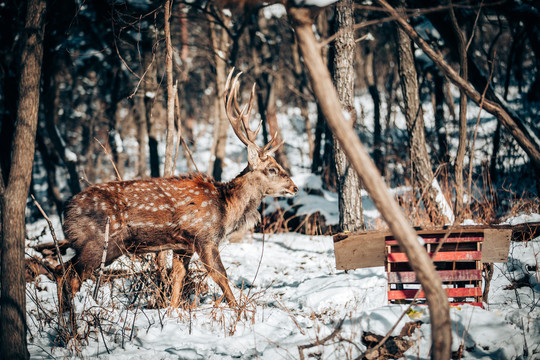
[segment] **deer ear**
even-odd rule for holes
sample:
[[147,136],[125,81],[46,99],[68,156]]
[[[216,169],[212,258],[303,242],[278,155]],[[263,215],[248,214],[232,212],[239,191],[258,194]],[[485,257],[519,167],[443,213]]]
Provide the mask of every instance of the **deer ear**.
[[261,163],[259,151],[258,147],[254,145],[250,144],[249,143],[247,147],[248,157],[248,162],[251,166],[253,168],[257,168],[260,163]]

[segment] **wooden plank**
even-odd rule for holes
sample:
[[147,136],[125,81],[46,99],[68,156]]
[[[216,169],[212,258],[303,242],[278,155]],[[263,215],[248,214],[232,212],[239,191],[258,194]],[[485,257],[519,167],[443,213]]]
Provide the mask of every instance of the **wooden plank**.
[[450,303],[451,306],[455,306],[468,305],[475,306],[479,307],[484,308],[483,303],[479,302],[461,302],[457,303]]
[[[452,306],[456,307],[457,306],[468,305],[475,306],[479,307],[484,308],[484,306],[482,302],[450,302],[449,305]],[[419,303],[415,304],[418,305],[423,306],[421,305],[427,306],[427,303]],[[412,300],[412,299],[410,300],[404,300],[407,302],[411,302]]]
[[[482,296],[482,289],[478,287],[472,288],[445,288],[448,297],[453,297],[451,298],[460,297],[475,297]],[[405,290],[388,290],[388,300],[398,300],[413,299],[417,291],[416,289],[409,289]],[[420,299],[425,299],[425,294],[422,289],[418,297]]]
[[347,235],[339,234],[334,237],[334,248],[336,263],[337,270],[346,270],[379,266],[384,266],[385,262],[385,248],[384,235],[381,233],[375,233],[352,234]]
[[[436,261],[468,261],[481,260],[482,256],[482,251],[459,251],[457,252],[438,252],[436,256],[431,260]],[[405,253],[390,253],[387,257],[388,262],[408,262],[408,259]],[[434,253],[427,254],[432,257]]]
[[490,229],[492,228],[484,230],[485,238],[482,248],[482,263],[490,263],[507,262],[510,242],[512,235],[512,229]]
[[[471,236],[463,237],[459,236],[461,237],[448,237],[445,241],[445,243],[450,243],[471,242],[482,242],[484,239],[484,237],[478,236]],[[439,243],[442,241],[443,237],[425,237],[421,235],[418,236],[421,236],[425,243]],[[398,245],[398,241],[391,238],[386,240],[386,244],[389,245]],[[426,235],[429,236],[431,235]]]
[[[482,280],[482,270],[473,269],[469,270],[445,270],[437,271],[440,277],[443,282],[459,281]],[[419,282],[414,271],[406,271],[404,272],[392,272],[388,273],[388,283],[394,284],[395,283],[419,283]]]

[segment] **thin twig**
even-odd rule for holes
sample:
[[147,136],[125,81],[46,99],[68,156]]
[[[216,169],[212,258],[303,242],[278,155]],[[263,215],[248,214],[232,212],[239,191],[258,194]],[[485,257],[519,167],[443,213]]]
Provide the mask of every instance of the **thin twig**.
[[301,360],[302,360],[306,359],[304,357],[303,350],[309,348],[321,345],[332,339],[338,335],[341,330],[342,326],[344,322],[345,318],[344,318],[339,321],[339,322],[334,330],[331,334],[324,338],[315,342],[303,345],[298,345],[298,349],[300,357]]
[[182,128],[180,112],[179,97],[177,90],[175,93],[175,108],[177,119],[178,134],[177,135],[177,145],[176,147],[175,164],[178,153],[178,147],[181,143],[187,163],[188,167],[191,170],[190,162],[192,164],[197,172],[200,172],[194,160],[191,152],[185,140],[182,132]]
[[58,243],[54,228],[51,221],[42,208],[35,198],[33,194],[31,194],[31,197],[34,203],[40,212],[47,222],[51,233],[57,254],[59,263],[60,263],[63,274],[64,277],[66,273],[66,272],[64,264]]
[[109,152],[106,148],[101,141],[94,137],[94,140],[96,140],[102,148],[104,151],[107,157],[110,161],[115,171],[118,180],[122,180],[122,179],[116,166]]
[[481,117],[481,113],[482,113],[486,95],[487,92],[491,83],[494,71],[496,52],[496,50],[493,55],[492,61],[490,69],[490,73],[484,89],[481,95],[481,99],[479,105],[479,109],[472,142],[470,146],[469,170],[468,177],[468,188],[469,196],[471,196],[471,202],[472,198],[472,178],[473,162],[474,152],[478,131],[479,124]]

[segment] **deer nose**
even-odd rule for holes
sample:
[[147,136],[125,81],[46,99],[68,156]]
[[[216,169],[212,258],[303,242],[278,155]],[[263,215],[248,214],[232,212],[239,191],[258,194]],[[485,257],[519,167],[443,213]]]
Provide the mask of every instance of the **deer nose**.
[[296,193],[299,191],[298,187],[296,186],[293,187],[293,192]]

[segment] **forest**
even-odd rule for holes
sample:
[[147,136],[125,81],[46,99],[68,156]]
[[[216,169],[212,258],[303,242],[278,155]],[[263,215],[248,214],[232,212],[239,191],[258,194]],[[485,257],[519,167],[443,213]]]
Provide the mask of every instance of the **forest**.
[[[155,276],[124,263],[110,267],[100,289],[104,303],[89,305],[73,299],[85,336],[65,328],[56,298],[56,282],[46,270],[28,279],[28,258],[37,258],[43,269],[58,267],[57,249],[48,248],[49,254],[35,252],[39,244],[56,242],[55,228],[61,244],[65,206],[71,198],[94,185],[112,181],[160,178],[195,172],[205,173],[221,184],[236,178],[249,160],[249,146],[232,126],[227,102],[232,74],[239,74],[237,114],[251,116],[251,128],[261,127],[256,143],[272,145],[275,159],[300,190],[295,197],[265,198],[258,210],[263,220],[224,246],[239,246],[248,253],[256,252],[246,240],[267,246],[274,257],[286,256],[264,243],[268,233],[287,246],[291,236],[321,256],[329,256],[306,240],[358,231],[392,231],[407,254],[421,250],[413,229],[447,226],[513,224],[511,219],[527,215],[538,223],[540,182],[540,3],[533,0],[447,0],[443,1],[283,0],[28,0],[0,2],[0,190],[2,291],[0,344],[12,358],[117,355],[110,343],[127,352],[124,342],[134,344],[133,329],[153,328],[139,323],[141,315],[159,318],[162,332],[167,326],[165,315],[172,284],[152,300]],[[290,327],[295,335],[286,349],[304,346],[331,334],[336,347],[310,356],[326,358],[370,358],[367,342],[353,339],[357,330],[338,321],[350,304],[330,310],[299,315],[301,306],[284,299],[258,300],[247,281],[258,264],[228,248],[222,254],[236,297],[247,296],[243,322],[211,302],[218,292],[212,285],[193,285],[178,321],[203,333],[214,325],[231,336],[247,327],[271,304],[281,311],[290,307],[283,319],[306,316]],[[438,281],[424,286],[432,323],[419,357],[448,358],[451,346],[453,358],[477,358],[471,346],[456,347],[436,324],[448,322],[448,309],[436,309],[437,295],[447,298]],[[278,340],[270,338],[264,346],[255,341],[255,351],[220,350],[223,358],[274,358],[280,346],[259,350]],[[528,291],[538,296],[538,253],[510,245],[526,255]],[[173,352],[173,358],[207,358],[224,345],[215,340],[212,349],[192,347],[193,352]],[[523,359],[540,351],[530,344],[540,337],[537,326],[518,343],[529,350],[514,356]],[[142,269],[164,266],[157,257],[139,257]],[[195,284],[207,282],[199,262],[189,275]],[[434,266],[427,256],[414,270],[428,274]],[[47,277],[51,284],[42,295],[31,295]],[[512,283],[510,266],[493,270]],[[538,319],[540,311],[533,295],[530,312]],[[302,340],[303,326],[320,331]],[[260,279],[270,287],[275,280],[263,273]],[[304,266],[322,274],[327,265]],[[131,317],[132,327],[114,328]],[[365,273],[350,272],[348,282]],[[366,281],[379,285],[376,274]],[[298,358],[286,350],[284,358]],[[51,217],[53,226],[43,222]]]

